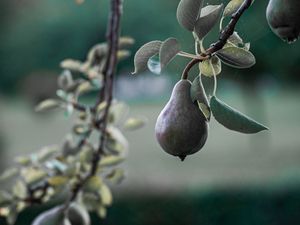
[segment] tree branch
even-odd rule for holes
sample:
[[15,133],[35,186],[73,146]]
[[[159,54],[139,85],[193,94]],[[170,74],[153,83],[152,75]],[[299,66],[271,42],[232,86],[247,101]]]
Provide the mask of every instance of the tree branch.
[[228,39],[233,33],[236,25],[243,13],[249,8],[252,3],[253,0],[244,0],[243,4],[240,7],[237,11],[237,12],[233,14],[230,21],[226,27],[221,31],[220,36],[218,41],[214,43],[211,47],[207,49],[205,53],[203,53],[196,59],[192,59],[188,64],[184,70],[182,74],[182,79],[187,79],[189,71],[193,68],[193,66],[200,62],[207,59],[211,57],[212,54],[223,48],[226,43]]
[[74,186],[70,197],[66,203],[65,209],[68,209],[70,203],[75,200],[78,194],[88,179],[96,174],[99,162],[103,153],[103,151],[106,139],[106,132],[108,120],[109,110],[110,109],[113,97],[113,82],[116,69],[117,65],[117,56],[119,40],[120,26],[120,22],[122,14],[122,8],[123,0],[111,0],[111,4],[109,20],[107,28],[107,33],[106,37],[108,46],[108,50],[106,62],[103,74],[104,74],[104,82],[103,87],[100,91],[98,100],[95,107],[95,109],[98,103],[104,100],[107,102],[103,116],[99,125],[100,132],[101,134],[98,148],[93,157],[91,169],[89,173],[81,180]]

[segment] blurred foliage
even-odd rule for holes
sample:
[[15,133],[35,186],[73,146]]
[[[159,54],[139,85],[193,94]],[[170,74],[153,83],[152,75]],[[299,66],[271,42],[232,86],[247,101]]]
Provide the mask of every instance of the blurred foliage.
[[[107,10],[101,10],[108,7],[107,1],[90,0],[82,5],[78,5],[71,1],[48,0],[40,1],[22,1],[12,0],[10,1],[1,1],[0,5],[3,10],[1,14],[0,59],[1,64],[0,71],[0,88],[2,92],[15,91],[20,81],[26,76],[41,69],[45,70],[58,71],[58,64],[62,59],[71,57],[80,60],[84,59],[86,51],[95,43],[101,42],[105,38],[106,14]],[[254,80],[263,74],[271,74],[285,81],[291,80],[299,80],[298,74],[300,70],[300,42],[290,45],[284,43],[272,33],[266,22],[265,13],[267,1],[257,1],[239,22],[237,29],[246,42],[251,40],[253,52],[257,59],[257,63],[253,68],[240,71],[238,75],[231,69],[226,70],[229,77],[249,81]],[[130,0],[124,2],[124,10],[126,14],[122,21],[123,35],[129,35],[137,39],[133,52],[141,45],[151,40],[163,40],[173,34],[182,44],[183,49],[189,50],[193,49],[190,33],[181,29],[176,20],[176,13],[177,1],[157,0],[149,1]],[[178,60],[176,64],[172,63],[169,71],[176,75],[180,74],[184,63]],[[133,71],[132,58],[121,63],[121,70]],[[217,30],[207,38],[207,43],[217,39]],[[208,2],[215,3],[225,2],[216,0]]]
[[[138,197],[128,196],[125,198],[117,200],[109,212],[107,218],[100,224],[112,225],[151,225],[155,224],[160,225],[185,225],[189,224],[212,225],[260,225],[264,224],[281,225],[293,225],[298,224],[300,218],[299,211],[300,194],[298,188],[282,191],[273,191],[269,190],[269,192],[256,190],[257,191],[244,190],[220,191],[201,192],[197,194],[189,194],[173,196],[150,196]],[[36,209],[27,210],[20,215],[20,221],[15,225],[24,224],[29,224],[37,213],[46,209],[44,208],[34,208]],[[95,214],[92,218],[92,224],[99,224],[98,218]]]

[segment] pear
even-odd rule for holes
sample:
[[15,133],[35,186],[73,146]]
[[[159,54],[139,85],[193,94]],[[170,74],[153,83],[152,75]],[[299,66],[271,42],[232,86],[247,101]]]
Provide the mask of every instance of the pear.
[[270,26],[274,33],[282,39],[286,41],[291,42],[295,41],[299,37],[300,29],[300,0],[270,0],[267,9],[266,14],[267,20]]
[[155,128],[155,132],[157,140],[164,151],[172,155],[177,156],[183,161],[187,155],[193,154],[200,150],[204,145],[207,139],[208,133],[208,124],[207,120],[198,106],[199,105],[193,103],[190,92],[192,84],[189,80],[180,80],[175,86],[172,92],[170,99],[158,117]]
[[57,206],[40,214],[33,222],[32,225],[71,225],[70,221],[66,218],[65,217],[63,209],[61,206]]

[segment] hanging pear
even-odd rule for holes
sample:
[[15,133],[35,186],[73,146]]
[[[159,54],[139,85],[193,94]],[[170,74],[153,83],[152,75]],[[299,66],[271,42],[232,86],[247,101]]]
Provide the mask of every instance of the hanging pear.
[[172,155],[179,157],[183,161],[187,155],[193,154],[200,150],[204,145],[207,139],[208,133],[208,124],[207,120],[198,106],[199,105],[193,103],[190,92],[192,84],[189,80],[180,80],[175,86],[172,92],[170,99],[157,118],[155,129],[156,138],[163,150]]
[[299,37],[300,31],[300,0],[270,0],[267,9],[266,14],[267,20],[270,26],[274,33],[282,39],[289,42],[294,42]]

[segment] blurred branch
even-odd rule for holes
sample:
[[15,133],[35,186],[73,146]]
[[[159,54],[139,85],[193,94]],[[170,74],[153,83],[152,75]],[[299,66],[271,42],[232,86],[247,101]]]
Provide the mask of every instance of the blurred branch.
[[[90,178],[96,174],[99,162],[101,159],[101,157],[104,153],[103,149],[105,144],[107,123],[109,112],[111,105],[113,97],[113,82],[116,69],[117,65],[117,56],[119,39],[120,27],[120,22],[122,14],[122,8],[123,0],[111,0],[111,4],[109,20],[107,28],[107,37],[108,51],[107,58],[104,70],[104,83],[102,88],[99,94],[99,98],[94,108],[96,109],[97,106],[100,102],[105,101],[107,102],[103,116],[98,120],[102,123],[95,123],[99,125],[99,129],[101,134],[100,139],[99,146],[93,157],[91,169],[87,176],[81,180],[79,180],[73,189],[70,197],[66,203],[65,208],[67,209],[70,203],[75,200],[77,196],[81,189],[87,181]],[[77,107],[82,108],[78,106],[78,104]]]

